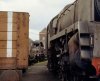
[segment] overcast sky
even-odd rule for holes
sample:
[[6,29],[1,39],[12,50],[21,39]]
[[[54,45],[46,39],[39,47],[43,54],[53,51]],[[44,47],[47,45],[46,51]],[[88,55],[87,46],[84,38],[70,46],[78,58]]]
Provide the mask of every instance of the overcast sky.
[[0,11],[16,11],[21,12],[19,11],[24,12],[29,12],[30,16],[29,32],[29,37],[34,40],[38,40],[39,38],[38,33],[39,35],[39,33],[43,28],[47,26],[51,19],[61,11],[64,7],[66,5],[75,1],[76,0],[0,0]]

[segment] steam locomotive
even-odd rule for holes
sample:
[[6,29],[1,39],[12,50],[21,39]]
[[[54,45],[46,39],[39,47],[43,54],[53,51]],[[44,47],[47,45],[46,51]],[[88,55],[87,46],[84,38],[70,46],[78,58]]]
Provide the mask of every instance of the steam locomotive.
[[100,78],[100,0],[76,0],[75,2],[66,6],[65,7],[62,11],[51,20],[47,27],[47,48],[48,66],[49,71],[58,74],[59,78],[61,78],[62,81],[92,81],[96,80]]
[[44,51],[43,43],[39,41],[34,41],[30,39],[29,44],[29,53],[28,58],[29,56],[28,60],[28,64],[31,65],[40,61],[44,61],[45,60],[45,56]]

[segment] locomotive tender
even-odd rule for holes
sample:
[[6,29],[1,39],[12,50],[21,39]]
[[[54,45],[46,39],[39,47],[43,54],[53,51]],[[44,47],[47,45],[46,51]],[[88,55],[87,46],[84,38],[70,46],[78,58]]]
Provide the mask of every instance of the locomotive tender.
[[77,0],[72,4],[70,4],[66,6],[65,7],[62,11],[51,20],[47,27],[47,46],[48,64],[48,69],[53,72],[58,74],[60,78],[64,81],[68,81],[66,80],[73,81],[80,81],[85,79],[85,81],[87,80],[88,81],[98,78],[100,78],[100,0]]

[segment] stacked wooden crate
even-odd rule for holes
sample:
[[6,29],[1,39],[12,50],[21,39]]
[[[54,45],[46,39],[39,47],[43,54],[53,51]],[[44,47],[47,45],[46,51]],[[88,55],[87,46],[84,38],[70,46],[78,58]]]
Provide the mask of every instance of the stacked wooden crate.
[[22,69],[27,67],[28,65],[28,54],[29,48],[28,50],[29,44],[28,46],[29,42],[29,14],[24,12],[0,12],[0,69]]

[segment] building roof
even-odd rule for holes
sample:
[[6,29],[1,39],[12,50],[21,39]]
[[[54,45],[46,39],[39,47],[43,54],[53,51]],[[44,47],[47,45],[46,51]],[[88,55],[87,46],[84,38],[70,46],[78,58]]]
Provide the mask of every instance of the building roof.
[[38,33],[46,33],[46,30],[48,29],[44,28],[43,30]]
[[29,42],[33,42],[34,41],[30,38],[29,37]]

